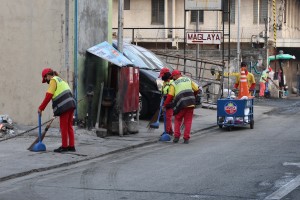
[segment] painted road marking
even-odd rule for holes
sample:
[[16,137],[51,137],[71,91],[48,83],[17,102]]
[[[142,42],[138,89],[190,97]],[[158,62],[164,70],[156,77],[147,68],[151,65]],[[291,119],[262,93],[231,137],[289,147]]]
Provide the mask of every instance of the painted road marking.
[[300,184],[300,175],[298,175],[298,176],[280,188],[276,191],[274,192],[270,195],[265,198],[265,200],[278,200],[282,198],[298,187]]
[[289,162],[285,162],[284,161],[283,166],[296,166],[300,168],[300,163]]

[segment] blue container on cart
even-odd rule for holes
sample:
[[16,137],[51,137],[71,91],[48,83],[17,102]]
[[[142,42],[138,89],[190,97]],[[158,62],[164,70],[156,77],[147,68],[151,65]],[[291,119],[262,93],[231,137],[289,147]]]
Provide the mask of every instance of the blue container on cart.
[[255,128],[254,127],[253,105],[254,100],[253,98],[245,99],[233,99],[227,98],[229,99],[219,99],[217,102],[217,123],[220,128],[226,127],[229,131],[235,126],[245,126],[249,124],[251,129]]

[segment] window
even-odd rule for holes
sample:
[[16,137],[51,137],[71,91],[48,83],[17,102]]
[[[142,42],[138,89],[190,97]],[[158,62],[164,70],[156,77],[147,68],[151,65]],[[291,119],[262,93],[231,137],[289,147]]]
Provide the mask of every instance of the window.
[[[235,23],[235,0],[223,0],[224,6],[224,22],[228,22],[229,21],[228,17],[229,7],[230,6],[230,23],[233,24]],[[230,5],[229,4],[230,1]]]
[[[195,10],[191,11],[191,21],[192,23],[196,23],[197,21],[197,12],[199,11],[193,11]],[[204,22],[204,12],[205,11],[201,10],[199,12],[199,22],[202,23]]]
[[152,24],[164,24],[164,0],[152,0]]
[[130,0],[124,0],[124,10],[130,10]]
[[259,24],[263,24],[265,23],[264,19],[267,19],[268,11],[268,0],[253,0],[253,24],[257,24],[258,22],[258,17],[259,19]]

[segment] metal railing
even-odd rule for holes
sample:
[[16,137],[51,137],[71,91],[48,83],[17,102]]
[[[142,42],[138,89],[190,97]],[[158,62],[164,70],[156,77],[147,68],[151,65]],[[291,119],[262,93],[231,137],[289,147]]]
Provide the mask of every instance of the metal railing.
[[225,66],[221,61],[216,61],[205,59],[196,59],[192,55],[186,56],[174,53],[170,53],[159,51],[153,51],[154,53],[164,59],[165,62],[173,67],[173,68],[185,73],[184,74],[189,77],[197,81],[202,89],[202,99],[201,101],[203,105],[216,105],[217,101],[223,94],[223,87],[224,79],[228,80],[228,77],[223,77]]

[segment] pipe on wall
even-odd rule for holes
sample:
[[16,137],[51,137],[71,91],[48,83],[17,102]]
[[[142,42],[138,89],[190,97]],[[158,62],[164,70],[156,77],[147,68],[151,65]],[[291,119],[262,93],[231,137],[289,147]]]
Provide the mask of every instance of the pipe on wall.
[[67,0],[65,0],[65,66],[67,70],[67,81],[68,85],[70,83],[69,76],[69,1]]
[[78,119],[78,103],[77,105],[78,99],[78,85],[77,81],[78,77],[78,0],[75,0],[74,3],[75,4],[74,7],[74,85],[73,89],[74,97],[76,101],[75,119],[76,122]]
[[[165,0],[164,4],[165,2],[165,9],[164,12],[165,10],[164,14],[165,12],[164,22],[164,26],[165,28],[168,27],[168,0]],[[165,35],[164,33],[166,39],[167,37],[168,39],[168,35],[169,29],[165,29]]]
[[[176,18],[175,20],[176,13],[175,0],[172,0],[172,27],[176,27],[176,20],[175,22]],[[172,41],[175,40],[175,35],[176,35],[175,31],[177,30],[173,29],[172,32]]]

